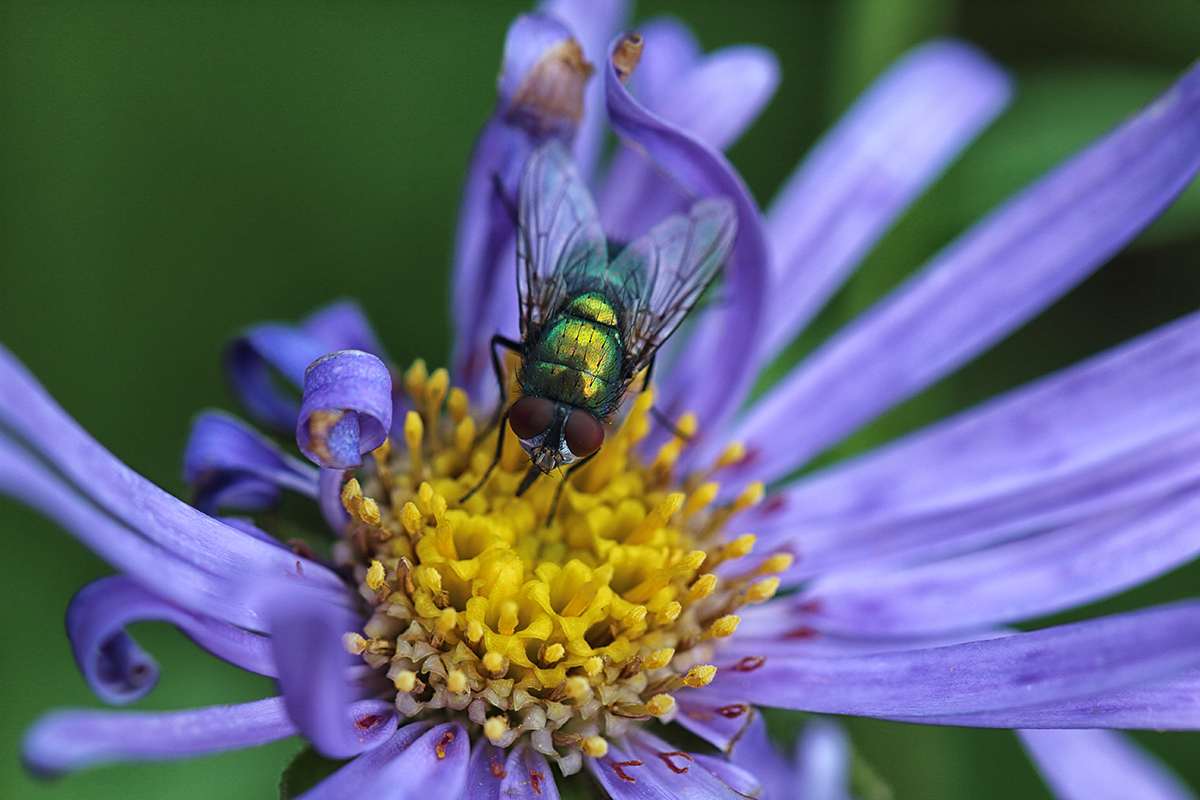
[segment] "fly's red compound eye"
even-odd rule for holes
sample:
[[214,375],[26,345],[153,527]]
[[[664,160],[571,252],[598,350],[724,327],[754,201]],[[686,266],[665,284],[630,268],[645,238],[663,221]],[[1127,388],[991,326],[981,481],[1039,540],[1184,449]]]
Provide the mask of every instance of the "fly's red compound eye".
[[594,417],[586,412],[578,410],[572,410],[566,420],[564,436],[567,446],[574,455],[580,458],[590,456],[600,448],[604,440],[604,429],[600,422]]
[[554,419],[554,403],[544,398],[532,397],[525,397],[516,401],[512,406],[509,412],[509,422],[514,433],[521,439],[528,440],[545,433],[550,427]]

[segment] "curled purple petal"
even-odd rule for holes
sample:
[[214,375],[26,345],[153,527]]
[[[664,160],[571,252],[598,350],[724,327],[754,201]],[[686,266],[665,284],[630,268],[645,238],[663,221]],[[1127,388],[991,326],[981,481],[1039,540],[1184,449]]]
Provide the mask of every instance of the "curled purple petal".
[[[721,151],[729,147],[762,110],[776,89],[780,72],[774,55],[762,48],[750,46],[726,47],[692,63],[674,64],[665,58],[647,59],[656,48],[660,34],[669,53],[681,56],[690,49],[680,39],[691,38],[681,24],[669,19],[641,31],[646,48],[633,78],[648,77],[649,90],[639,94],[645,110]],[[685,211],[691,202],[638,152],[630,148],[618,149],[597,204],[608,237],[627,242],[646,232],[657,220]],[[669,77],[654,72],[669,72]]]
[[1121,733],[1103,730],[1035,730],[1016,732],[1047,784],[1061,800],[1125,800],[1132,797],[1141,800],[1194,800],[1195,796],[1167,766]]
[[358,757],[304,794],[297,800],[340,800],[351,797],[385,797],[397,800],[425,800],[429,798],[459,798],[466,784],[470,742],[466,730],[456,723],[447,723],[430,728],[428,723],[411,723],[401,727],[386,741]]
[[926,267],[823,346],[787,378],[766,394],[733,430],[732,437],[745,443],[751,456],[722,473],[722,481],[777,480],[870,419],[958,367],[1051,303],[1112,256],[1159,214],[1189,184],[1200,165],[1200,67],[1195,67],[1147,108],[1007,202],[939,254]]
[[[271,322],[253,326],[232,342],[226,355],[226,368],[232,387],[245,408],[258,421],[285,430],[293,428],[299,409],[298,389],[302,388],[305,370],[313,361],[328,353],[341,350],[363,350],[384,359],[384,353],[359,306],[352,301],[343,300],[320,309],[297,325]],[[295,389],[281,385],[280,378]]]
[[496,397],[495,381],[491,378],[488,344],[493,334],[515,335],[518,316],[515,283],[515,223],[511,212],[524,163],[534,148],[548,137],[570,142],[583,111],[582,94],[588,70],[577,42],[562,23],[544,14],[524,14],[512,22],[507,37],[496,108],[476,143],[464,189],[456,235],[451,313],[455,328],[454,381],[479,403]]
[[43,716],[27,731],[22,747],[22,756],[28,768],[39,775],[51,776],[101,764],[123,761],[174,760],[257,746],[294,735],[297,731],[285,712],[281,698],[269,698],[248,703],[170,712],[99,711],[91,710],[61,710]]
[[282,489],[286,488],[312,498],[317,496],[317,473],[312,467],[286,454],[272,442],[233,416],[219,412],[210,411],[200,414],[194,423],[184,452],[184,477],[195,493],[193,500],[195,506],[206,513],[215,514],[224,506],[247,511],[265,510],[277,502]]
[[607,107],[613,128],[622,139],[643,150],[667,176],[692,197],[723,196],[735,203],[738,215],[738,234],[726,269],[722,305],[698,322],[688,344],[683,346],[668,383],[662,386],[655,402],[669,415],[693,411],[699,421],[697,441],[704,441],[741,402],[754,376],[751,366],[760,343],[761,317],[765,309],[769,257],[760,212],[740,177],[718,150],[646,110],[628,93],[618,77],[611,58],[627,40],[624,35],[611,44],[604,68]]
[[773,279],[765,349],[758,355],[764,364],[807,324],[894,221],[1006,104],[1012,91],[1004,72],[979,51],[961,42],[937,41],[913,49],[879,78],[817,145],[783,186],[767,213],[767,228],[773,255]]
[[157,664],[124,630],[134,622],[159,621],[173,624],[206,650],[230,663],[256,673],[271,676],[276,672],[269,640],[219,621],[198,616],[146,591],[126,576],[114,576],[95,581],[76,594],[68,608],[66,625],[76,662],[88,685],[102,701],[112,704],[124,704],[140,699],[154,687],[158,673]]
[[1200,666],[1200,603],[1180,603],[1026,633],[944,647],[846,657],[804,657],[800,643],[794,644],[796,655],[772,655],[746,669],[719,669],[711,686],[716,693],[733,694],[756,704],[828,713],[914,718],[999,711],[1079,698],[1134,686]]
[[387,367],[375,356],[359,351],[340,351],[320,358],[309,367],[304,376],[304,394],[296,430],[297,441],[303,453],[321,467],[348,469],[362,465],[361,455],[380,446],[386,438],[392,422],[392,379]]

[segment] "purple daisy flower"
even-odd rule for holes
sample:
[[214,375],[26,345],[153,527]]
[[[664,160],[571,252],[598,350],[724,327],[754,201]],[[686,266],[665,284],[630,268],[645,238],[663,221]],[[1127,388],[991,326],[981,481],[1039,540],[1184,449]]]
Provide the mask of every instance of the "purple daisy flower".
[[[229,351],[228,370],[249,413],[261,424],[293,431],[311,467],[232,416],[210,412],[197,421],[184,458],[195,506],[179,502],[131,471],[87,435],[7,352],[0,349],[0,488],[52,517],[121,572],[82,589],[66,620],[79,669],[101,701],[128,704],[153,689],[157,666],[124,630],[135,621],[168,621],[220,659],[277,680],[280,695],[246,704],[173,712],[71,710],[50,713],[29,730],[23,756],[35,772],[58,773],[108,761],[183,758],[303,735],[324,756],[348,761],[303,796],[557,797],[557,776],[586,771],[610,797],[845,797],[846,740],[830,720],[811,722],[790,758],[769,744],[758,706],[936,724],[1013,728],[1060,796],[1190,797],[1164,767],[1110,728],[1197,729],[1200,606],[1190,601],[1023,633],[1005,626],[1106,597],[1193,559],[1197,494],[1190,448],[1199,397],[1194,315],[861,456],[792,478],[832,444],[981,352],[1083,279],[1154,219],[1200,169],[1200,68],[1188,72],[1157,101],[997,209],[762,395],[751,400],[752,382],[836,290],[880,234],[1006,102],[1008,81],[985,57],[962,43],[934,42],[909,54],[881,78],[803,163],[764,216],[722,153],[759,112],[778,82],[773,57],[753,47],[702,55],[682,24],[665,20],[622,35],[623,5],[561,1],[518,19],[510,29],[496,110],[480,138],[465,191],[455,266],[453,370],[394,369],[356,305],[335,303],[298,324],[253,327]],[[516,196],[527,156],[550,139],[569,144],[609,237],[628,243],[701,197],[728,198],[740,223],[718,300],[695,314],[691,329],[668,342],[654,388],[629,399],[621,426],[557,499],[558,481],[542,480],[517,497],[526,462],[515,442],[477,494],[464,498],[490,466],[498,433],[485,427],[498,396],[489,371],[489,337],[516,334],[515,226],[505,198]],[[270,508],[285,489],[315,500],[338,538],[328,559],[282,545],[240,516]],[[601,160],[604,113],[623,145],[608,164]],[[650,422],[651,399],[685,436]],[[673,744],[680,728],[707,742],[706,748]],[[300,403],[280,388],[279,377],[304,390]]]

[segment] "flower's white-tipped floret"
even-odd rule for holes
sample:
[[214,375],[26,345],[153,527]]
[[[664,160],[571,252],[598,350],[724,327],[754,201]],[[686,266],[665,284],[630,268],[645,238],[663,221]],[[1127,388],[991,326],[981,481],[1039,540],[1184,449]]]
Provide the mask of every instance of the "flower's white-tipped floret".
[[411,717],[456,715],[505,748],[522,735],[569,773],[580,766],[580,754],[598,757],[608,751],[608,737],[622,736],[633,721],[674,716],[674,690],[711,683],[716,669],[703,663],[720,640],[732,634],[740,620],[733,612],[744,602],[761,602],[774,592],[779,580],[760,577],[787,568],[773,555],[741,578],[711,573],[721,563],[746,557],[755,545],[752,534],[727,540],[721,530],[727,517],[761,499],[761,486],[747,488],[731,505],[716,505],[717,483],[680,484],[673,475],[679,453],[697,430],[693,416],[680,419],[675,435],[649,466],[639,460],[635,446],[650,431],[651,392],[638,394],[624,423],[585,466],[573,474],[547,524],[562,478],[542,476],[517,498],[529,462],[515,438],[508,435],[498,465],[478,491],[463,499],[487,470],[496,451],[495,429],[478,440],[467,395],[450,387],[444,369],[431,373],[419,361],[403,375],[413,405],[403,424],[403,446],[390,441],[374,451],[369,479],[347,481],[341,497],[352,519],[335,555],[356,571],[364,600],[374,608],[362,634],[347,635],[346,648],[389,675],[399,713]]

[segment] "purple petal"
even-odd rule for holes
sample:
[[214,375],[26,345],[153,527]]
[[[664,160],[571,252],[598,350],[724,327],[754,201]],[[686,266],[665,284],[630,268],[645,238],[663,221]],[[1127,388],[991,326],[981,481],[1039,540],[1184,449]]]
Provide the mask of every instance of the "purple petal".
[[1140,800],[1192,800],[1195,796],[1165,765],[1126,736],[1113,731],[1097,730],[1039,730],[1016,732],[1046,782],[1060,800],[1127,800],[1134,797]]
[[223,505],[247,511],[265,510],[277,502],[283,487],[312,498],[317,496],[317,472],[310,466],[286,454],[275,444],[235,417],[221,412],[207,411],[198,416],[193,425],[184,453],[184,479],[193,489],[195,506],[206,513],[216,514]]
[[[231,577],[215,575],[197,563],[179,558],[100,509],[86,496],[66,485],[26,451],[0,434],[0,491],[16,497],[55,521],[112,566],[127,574],[155,593],[199,614],[223,620],[248,629],[260,628],[262,623],[258,610],[234,594],[235,585]],[[251,538],[228,527],[225,536]],[[292,556],[292,563],[303,561]]]
[[296,575],[300,563],[304,572],[302,585],[344,595],[344,585],[334,573],[314,562],[306,561],[281,548],[246,535],[182,503],[129,469],[88,435],[45,392],[35,379],[5,350],[0,347],[0,488],[45,513],[115,566],[136,576],[140,583],[194,611],[218,617],[247,628],[254,627],[255,613],[230,602],[228,585],[218,586],[223,580],[251,581],[260,576]]
[[923,45],[907,54],[878,79],[802,162],[771,205],[766,219],[774,261],[774,278],[765,349],[759,354],[763,364],[779,352],[811,319],[894,221],[1007,103],[1012,89],[1004,73],[983,54],[962,42],[940,41]]
[[1130,688],[1079,698],[1019,708],[971,714],[914,718],[895,717],[902,721],[962,726],[1012,728],[1116,728],[1162,730],[1200,730],[1200,671],[1193,670],[1176,676],[1153,681]]
[[342,643],[344,633],[361,630],[362,619],[345,608],[308,596],[297,594],[288,582],[276,581],[261,588],[255,605],[265,607],[277,666],[280,691],[292,719],[319,752],[331,758],[349,758],[378,743],[380,725],[391,724],[382,717],[368,719],[369,724],[351,715],[350,709],[361,693],[351,683],[352,671],[361,661],[347,652]]
[[[504,774],[500,787],[500,797],[518,800],[559,800],[560,795],[550,765],[544,756],[523,742],[513,748],[504,764]],[[475,795],[469,795],[471,800],[475,800]]]
[[22,746],[22,756],[30,770],[41,775],[54,775],[101,764],[122,761],[176,760],[256,746],[295,735],[297,731],[289,719],[279,698],[268,698],[249,703],[170,712],[67,710],[52,712],[37,720],[27,733]]
[[515,335],[518,319],[516,292],[515,223],[511,212],[525,159],[540,142],[553,137],[569,143],[580,119],[580,73],[569,64],[573,46],[571,31],[554,19],[540,14],[520,15],[508,29],[497,106],[474,148],[464,190],[456,235],[451,311],[455,329],[454,382],[480,404],[496,397],[497,390],[491,373],[488,344],[493,334]]
[[286,430],[293,428],[299,408],[298,396],[278,384],[277,375],[297,389],[301,388],[306,367],[325,354],[341,350],[363,350],[384,359],[384,353],[360,308],[353,301],[343,300],[320,309],[297,325],[270,322],[251,327],[231,344],[226,359],[226,369],[235,392],[248,412],[259,421]]
[[810,575],[866,559],[913,557],[915,551],[954,553],[1045,527],[1059,525],[1169,493],[1194,480],[1198,466],[1195,410],[1200,404],[1200,314],[1191,315],[1112,350],[804,480],[739,518],[741,523],[764,534],[764,543],[793,542],[804,556],[799,572]]
[[802,778],[770,739],[761,713],[754,711],[750,723],[734,745],[730,757],[731,761],[755,776],[765,790],[765,796],[771,800],[787,800],[794,797],[800,797],[809,800],[807,795],[798,794],[794,788],[797,778]]
[[[758,115],[774,93],[779,77],[778,63],[771,52],[750,45],[723,49],[693,63],[669,63],[666,58],[641,59],[635,77],[646,77],[652,88],[639,96],[646,110],[720,151],[730,146]],[[598,203],[606,233],[613,239],[628,242],[645,233],[656,222],[672,214],[685,211],[691,202],[677,187],[660,175],[641,153],[627,147],[618,149]],[[679,39],[691,37],[679,22],[667,21],[642,31],[647,55],[658,47],[657,33],[664,32],[663,43],[671,54],[681,55],[689,49]],[[670,78],[653,73],[670,72]]]
[[362,465],[361,455],[380,446],[386,438],[392,423],[392,377],[386,366],[375,356],[359,351],[342,351],[322,357],[309,367],[304,376],[304,394],[296,429],[297,442],[305,455],[320,466],[338,469],[349,469]]
[[[765,305],[768,254],[761,215],[740,177],[719,151],[690,134],[650,113],[631,97],[618,78],[610,56],[604,63],[606,97],[610,120],[617,134],[645,151],[671,180],[695,197],[724,196],[735,202],[738,214],[738,232],[724,281],[724,303],[699,322],[672,372],[671,380],[662,386],[656,403],[670,415],[691,411],[697,415],[701,441],[740,403],[754,376],[751,368],[760,340],[760,324]],[[608,49],[611,56],[625,39],[621,37]]]
[[473,747],[468,765],[465,796],[473,800],[499,800],[501,786],[507,774],[505,768],[506,753],[504,749],[491,744],[486,738],[480,737]]
[[125,704],[144,697],[154,686],[158,675],[158,665],[124,630],[134,622],[159,621],[173,624],[205,649],[232,664],[256,673],[271,676],[276,673],[269,640],[219,621],[195,615],[146,591],[124,575],[96,580],[76,594],[68,608],[66,625],[76,662],[88,685],[102,701],[112,704]]
[[1193,487],[1168,498],[968,554],[910,568],[890,567],[837,572],[812,584],[797,601],[800,606],[816,609],[804,621],[818,629],[864,636],[933,635],[1036,617],[1086,604],[1147,581],[1194,558],[1200,551],[1200,542],[1195,534],[1195,520],[1200,517],[1200,493]]
[[321,468],[319,478],[319,503],[323,516],[333,532],[339,535],[345,530],[350,518],[341,501],[343,482],[347,474],[345,470]]
[[[539,5],[539,9],[564,23],[582,47],[586,60],[598,67],[607,57],[607,45],[629,17],[632,4],[626,0],[544,0]],[[576,136],[573,150],[574,160],[586,182],[591,180],[607,132],[604,122],[604,82],[594,75],[584,91],[584,117]]]
[[720,771],[733,777],[740,791],[725,783],[691,755],[683,752],[642,730],[635,730],[624,742],[610,742],[609,752],[604,758],[585,758],[588,768],[601,786],[613,800],[671,800],[683,796],[697,800],[721,799],[734,800],[761,793],[761,789],[750,775],[732,765]]
[[933,259],[925,268],[813,354],[802,367],[771,390],[734,429],[733,438],[745,442],[751,457],[722,474],[723,481],[774,480],[787,474],[870,419],[963,364],[1063,294],[1119,250],[1165,208],[1191,180],[1200,162],[1200,68],[1194,68],[1151,106],[1016,196]]
[[827,713],[914,718],[1004,710],[1084,697],[1162,678],[1200,665],[1200,603],[1182,603],[1032,632],[944,647],[852,657],[805,657],[799,645],[794,656],[770,657],[750,670],[719,669],[711,689],[720,694],[733,694],[756,704]]
[[722,751],[729,752],[745,733],[758,716],[753,707],[747,703],[726,701],[702,690],[689,690],[685,689],[674,694],[679,708],[674,721],[694,734],[702,738]]
[[353,797],[374,797],[392,800],[427,800],[431,798],[459,798],[465,788],[470,744],[466,730],[456,723],[447,723],[429,729],[429,723],[413,723],[401,727],[389,740],[358,757],[303,795],[297,800],[340,800]]
[[796,755],[798,784],[801,789],[797,796],[810,800],[850,800],[849,783],[851,748],[849,739],[844,729],[832,719],[813,718],[807,723],[796,746]]

